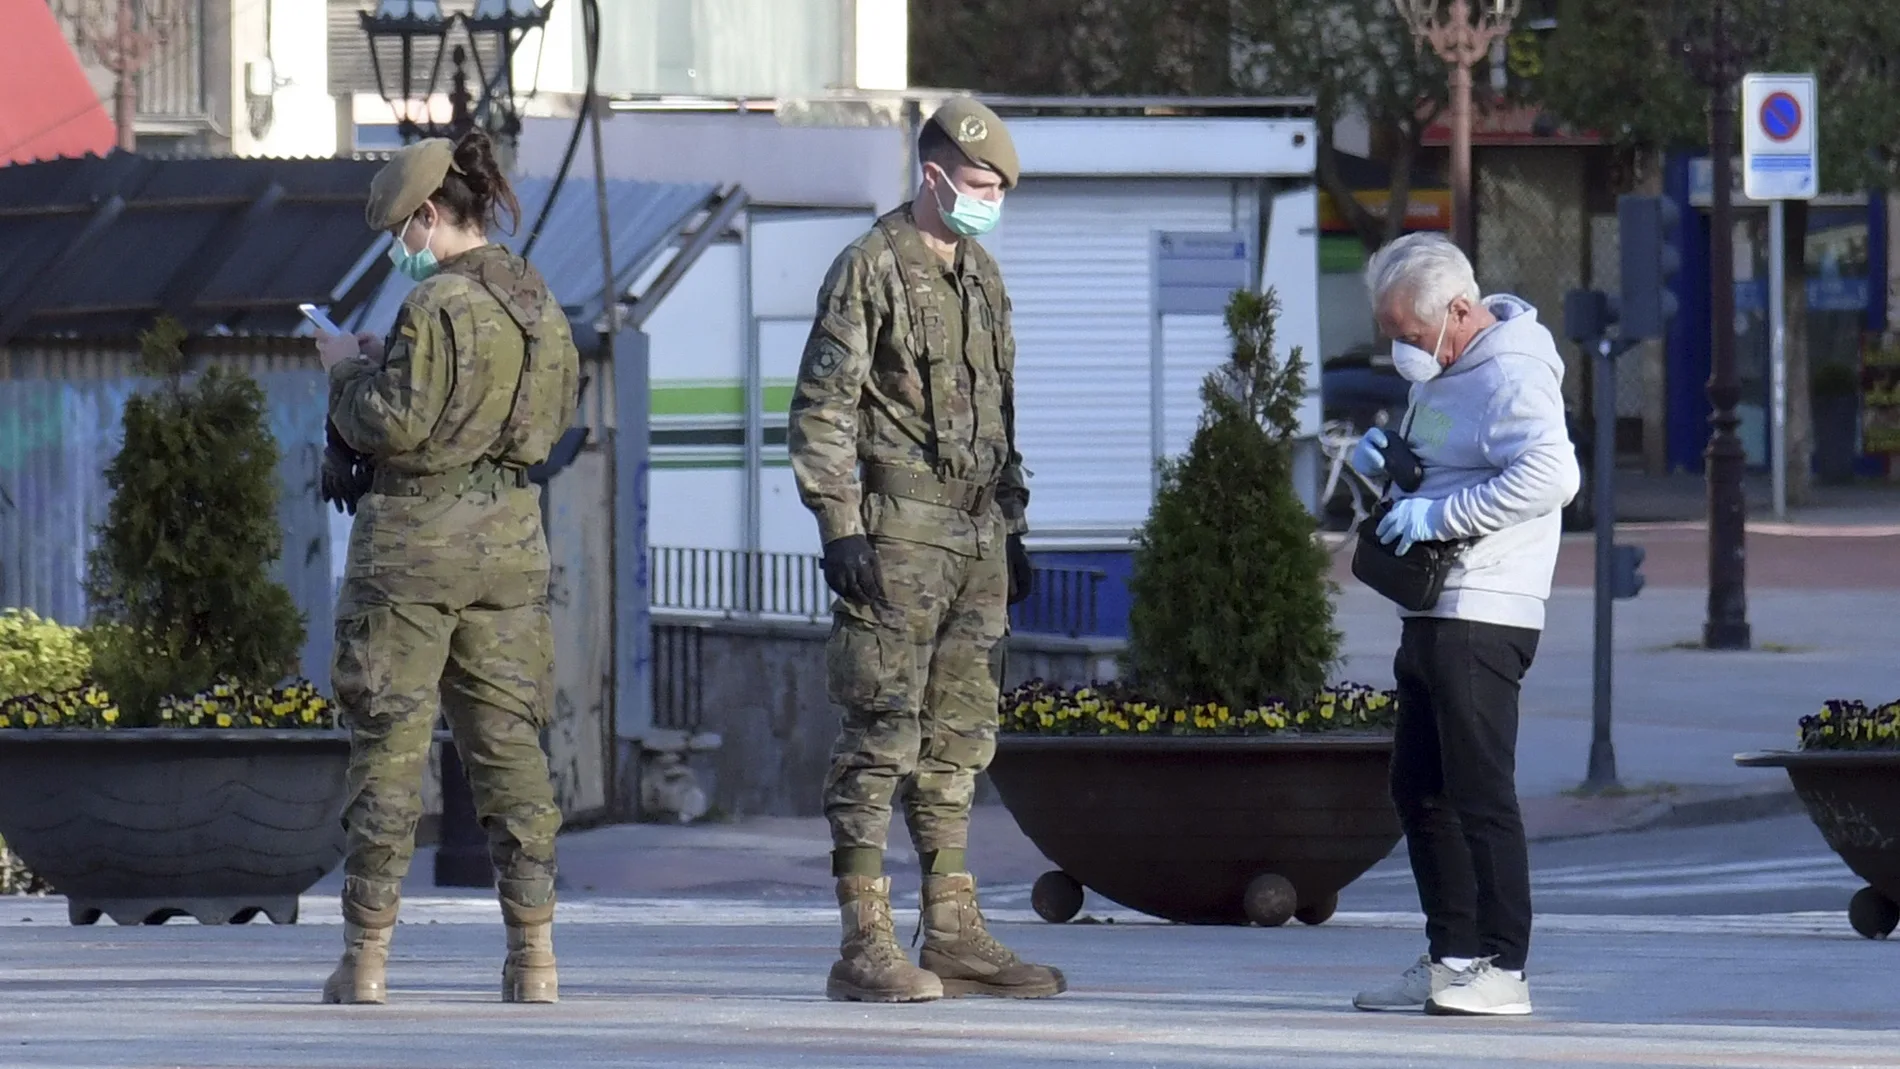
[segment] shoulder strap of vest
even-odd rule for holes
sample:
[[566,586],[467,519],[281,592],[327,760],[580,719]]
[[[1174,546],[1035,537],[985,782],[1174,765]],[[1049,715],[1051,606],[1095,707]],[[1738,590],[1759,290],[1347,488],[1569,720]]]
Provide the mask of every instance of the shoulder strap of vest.
[[545,283],[531,265],[522,260],[513,280],[503,280],[474,257],[462,256],[445,265],[445,272],[459,274],[477,283],[500,307],[521,334],[523,341],[523,354],[510,404],[502,429],[485,455],[492,459],[500,456],[521,439],[533,410],[526,402],[532,374],[538,367],[542,313],[548,293]]

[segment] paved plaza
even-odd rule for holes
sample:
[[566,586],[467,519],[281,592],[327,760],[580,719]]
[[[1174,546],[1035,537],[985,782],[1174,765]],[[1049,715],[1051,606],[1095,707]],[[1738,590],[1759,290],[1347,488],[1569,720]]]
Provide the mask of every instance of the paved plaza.
[[[1388,979],[1420,953],[1422,922],[1401,851],[1347,889],[1330,923],[1273,929],[1170,926],[1090,897],[1082,922],[1048,926],[1028,911],[1029,882],[1049,866],[999,806],[978,808],[970,853],[997,933],[1029,957],[1064,967],[1073,990],[1046,1003],[959,1000],[899,1007],[828,1003],[821,992],[837,939],[822,819],[778,817],[680,827],[628,825],[572,832],[561,839],[564,906],[556,927],[564,997],[556,1007],[503,1006],[497,998],[503,933],[492,897],[430,887],[430,851],[418,854],[391,965],[392,1003],[382,1007],[323,1007],[316,994],[339,949],[335,872],[312,890],[297,926],[69,927],[61,898],[0,898],[0,1069],[559,1069],[570,1066],[760,1067],[1111,1066],[1196,1067],[1900,1067],[1900,945],[1861,939],[1847,926],[1846,899],[1860,886],[1802,815],[1785,806],[1722,811],[1723,791],[1788,798],[1785,775],[1733,766],[1735,751],[1793,744],[1796,720],[1828,697],[1899,697],[1888,623],[1900,609],[1898,538],[1884,531],[1862,537],[1758,539],[1766,571],[1811,568],[1807,586],[1751,590],[1758,650],[1720,655],[1688,648],[1702,623],[1694,545],[1658,548],[1651,589],[1617,609],[1616,740],[1625,783],[1668,788],[1609,800],[1569,795],[1585,768],[1590,710],[1589,595],[1569,580],[1552,597],[1550,627],[1526,688],[1518,775],[1533,833],[1533,889],[1539,911],[1530,967],[1536,1015],[1507,1021],[1359,1014],[1348,1005],[1355,990]],[[1388,606],[1348,582],[1339,601],[1349,678],[1386,684],[1398,627]],[[898,886],[900,936],[908,940],[916,909],[915,855],[898,821],[889,858]],[[1701,799],[1694,826],[1635,831],[1678,799]]]
[[899,1007],[829,1003],[822,997],[823,975],[835,952],[835,913],[819,903],[693,898],[570,898],[557,933],[564,997],[556,1007],[503,1006],[496,997],[502,931],[491,899],[433,895],[408,902],[391,965],[392,1003],[382,1007],[323,1007],[315,998],[338,944],[334,899],[312,897],[298,926],[68,928],[58,899],[0,899],[0,1064],[12,1069],[155,1067],[498,1069],[581,1066],[873,1067],[1114,1065],[1167,1067],[1300,1065],[1376,1069],[1409,1066],[1871,1067],[1900,1065],[1893,977],[1899,948],[1854,937],[1839,910],[1725,917],[1541,916],[1532,966],[1537,1015],[1521,1020],[1469,1020],[1356,1013],[1347,1004],[1355,988],[1384,979],[1418,952],[1417,917],[1405,912],[1345,912],[1321,928],[1247,929],[1173,926],[1094,907],[1095,924],[1045,925],[1021,909],[994,909],[998,932],[1028,955],[1064,966],[1073,990],[1045,1003],[963,1000]]

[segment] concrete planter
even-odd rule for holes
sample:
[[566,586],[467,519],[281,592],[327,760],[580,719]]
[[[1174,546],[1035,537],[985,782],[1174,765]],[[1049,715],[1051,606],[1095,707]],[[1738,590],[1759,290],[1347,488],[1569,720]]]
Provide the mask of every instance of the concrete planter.
[[1031,901],[1042,918],[1059,924],[1076,916],[1085,887],[1134,910],[1181,923],[1278,926],[1295,917],[1308,924],[1322,924],[1335,910],[1338,892],[1391,852],[1402,835],[1387,789],[1392,738],[1382,735],[1185,737],[1003,735],[989,775],[1023,832],[1060,869],[1039,878]]
[[1884,939],[1900,925],[1900,751],[1817,750],[1813,751],[1769,751],[1736,755],[1738,767],[1783,768],[1823,838],[1855,874],[1870,885],[1854,895],[1849,906],[1849,919],[1856,931],[1869,939]]
[[342,731],[194,729],[26,730],[0,732],[0,834],[28,866],[67,898],[71,923],[92,924],[105,914],[120,924],[157,924],[188,914],[204,924],[245,923],[261,912],[280,925],[296,922],[298,897],[339,863],[345,848],[340,820],[350,741]]

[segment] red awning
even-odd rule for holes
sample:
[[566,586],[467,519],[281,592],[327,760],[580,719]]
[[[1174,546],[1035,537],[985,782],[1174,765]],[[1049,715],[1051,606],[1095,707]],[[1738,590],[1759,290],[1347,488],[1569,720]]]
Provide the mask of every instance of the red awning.
[[80,63],[64,37],[46,0],[0,0],[0,165],[107,152],[117,143],[114,122],[93,90]]

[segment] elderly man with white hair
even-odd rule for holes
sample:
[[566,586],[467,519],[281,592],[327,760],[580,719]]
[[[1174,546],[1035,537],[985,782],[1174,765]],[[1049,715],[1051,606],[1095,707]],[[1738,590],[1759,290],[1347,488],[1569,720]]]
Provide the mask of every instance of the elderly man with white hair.
[[[1410,406],[1400,430],[1425,473],[1415,492],[1400,492],[1376,534],[1402,555],[1424,541],[1464,544],[1435,604],[1421,612],[1402,611],[1402,638],[1394,664],[1400,701],[1390,780],[1426,922],[1429,952],[1391,986],[1359,993],[1353,1004],[1363,1010],[1411,1010],[1460,1015],[1520,1015],[1532,1012],[1525,970],[1532,923],[1527,848],[1514,779],[1520,684],[1538,646],[1561,535],[1561,510],[1579,491],[1580,473],[1566,426],[1561,385],[1565,368],[1552,336],[1529,303],[1510,295],[1481,296],[1471,265],[1459,248],[1433,233],[1398,238],[1371,257],[1366,274],[1374,315],[1400,373],[1411,382]],[[1385,477],[1386,431],[1369,430],[1350,462],[1367,477]]]

